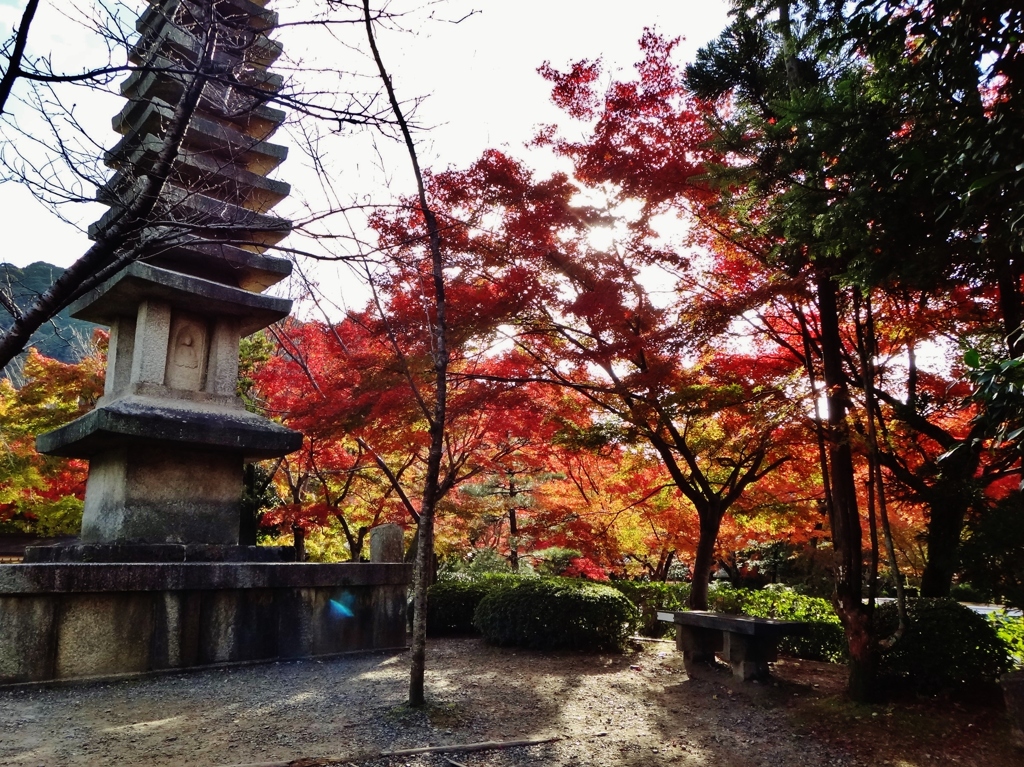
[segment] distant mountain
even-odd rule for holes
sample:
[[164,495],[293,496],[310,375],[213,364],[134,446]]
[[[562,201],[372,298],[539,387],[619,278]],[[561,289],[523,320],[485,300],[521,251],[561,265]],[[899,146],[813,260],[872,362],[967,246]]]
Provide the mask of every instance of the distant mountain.
[[[94,330],[99,326],[92,323],[74,319],[64,310],[51,321],[40,328],[31,338],[29,346],[34,347],[41,353],[64,362],[76,362],[81,359],[88,348]],[[37,295],[43,293],[64,270],[59,267],[43,262],[35,262],[23,268],[0,262],[0,286],[9,287],[15,302],[20,308],[27,308]],[[7,330],[14,321],[4,310],[0,309],[0,329]]]

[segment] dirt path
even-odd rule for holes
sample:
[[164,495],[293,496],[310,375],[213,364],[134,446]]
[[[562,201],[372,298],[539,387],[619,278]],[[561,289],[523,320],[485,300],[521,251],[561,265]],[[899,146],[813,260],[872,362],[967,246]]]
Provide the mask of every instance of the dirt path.
[[383,750],[441,744],[561,736],[558,742],[501,751],[449,755],[465,767],[713,765],[897,765],[973,764],[1000,767],[1024,763],[1009,743],[1007,727],[1000,709],[976,705],[968,708],[945,701],[912,702],[896,706],[862,707],[842,702],[842,668],[807,662],[780,662],[772,684],[735,684],[728,674],[711,671],[689,678],[671,644],[649,644],[630,656],[535,652],[487,647],[479,639],[447,639],[431,642],[427,688],[433,704],[425,711],[406,710],[407,655],[355,655],[323,662],[310,661],[209,671],[98,685],[10,690],[0,693],[0,764],[27,767],[67,765],[228,765],[333,756],[362,767],[449,767],[443,754],[385,759],[365,756]]

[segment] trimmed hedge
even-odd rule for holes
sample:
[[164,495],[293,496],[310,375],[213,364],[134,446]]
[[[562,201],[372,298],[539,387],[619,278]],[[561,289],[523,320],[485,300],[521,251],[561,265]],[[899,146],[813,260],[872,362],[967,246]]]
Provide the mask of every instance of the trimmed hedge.
[[622,593],[608,586],[575,579],[549,577],[545,578],[505,579],[495,582],[480,601],[475,612],[474,623],[488,642],[501,646],[519,646],[534,649],[558,649],[621,650],[638,618],[637,609]]
[[427,633],[431,636],[478,633],[472,621],[477,606],[481,600],[502,578],[494,575],[486,577],[453,577],[438,582],[429,587],[427,593]]
[[[927,693],[936,693],[942,690],[992,682],[1013,666],[1007,645],[997,634],[992,624],[982,616],[950,599],[916,599],[906,602],[909,624],[906,633],[890,648],[882,653],[879,660],[879,676],[886,682]],[[893,602],[877,606],[874,623],[878,636],[883,637],[894,633],[898,624],[897,608]]]
[[617,580],[613,580],[607,584],[624,594],[639,610],[639,622],[636,630],[640,635],[650,637],[663,637],[674,631],[671,624],[659,622],[656,617],[659,610],[675,611],[684,609],[690,593],[690,583],[674,582],[675,583]]

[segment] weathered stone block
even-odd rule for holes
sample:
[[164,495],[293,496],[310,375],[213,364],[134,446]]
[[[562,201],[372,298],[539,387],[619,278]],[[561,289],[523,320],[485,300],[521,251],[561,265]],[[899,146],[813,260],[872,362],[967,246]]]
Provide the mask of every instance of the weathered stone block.
[[152,596],[145,594],[91,594],[72,599],[62,599],[57,626],[55,674],[56,678],[69,678],[143,672],[149,669],[150,643],[153,621]]
[[237,544],[240,501],[239,480],[242,470],[242,456],[236,453],[189,452],[157,446],[140,446],[131,450],[125,448],[106,451],[92,457],[83,514],[82,541],[86,543],[109,543],[116,542]]
[[402,562],[404,558],[404,536],[401,526],[394,524],[387,524],[374,527],[370,531],[370,562]]
[[54,642],[55,614],[59,600],[51,596],[0,595],[0,684],[23,681],[40,681],[55,678],[53,646]]

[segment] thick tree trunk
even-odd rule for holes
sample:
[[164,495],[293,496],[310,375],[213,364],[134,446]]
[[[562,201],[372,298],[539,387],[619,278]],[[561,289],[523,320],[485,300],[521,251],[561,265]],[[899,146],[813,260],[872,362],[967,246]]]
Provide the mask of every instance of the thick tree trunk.
[[858,507],[849,427],[846,416],[849,398],[842,366],[842,342],[839,330],[839,317],[836,285],[826,273],[818,271],[816,279],[820,317],[823,377],[828,413],[828,466],[832,497],[830,523],[834,554],[835,604],[846,634],[850,653],[849,674],[849,693],[857,701],[868,701],[874,696],[876,651],[871,629],[871,615],[862,600],[863,557],[861,524]]
[[713,567],[716,563],[714,553],[722,517],[722,513],[712,509],[698,510],[700,530],[693,570],[691,589],[688,601],[689,608],[696,610],[708,610],[708,593],[709,579]]
[[923,573],[921,585],[921,596],[930,598],[949,597],[953,577],[959,565],[960,541],[964,522],[972,500],[972,491],[965,483],[951,479],[940,481],[929,491],[927,499],[930,513],[927,531],[927,562]]

